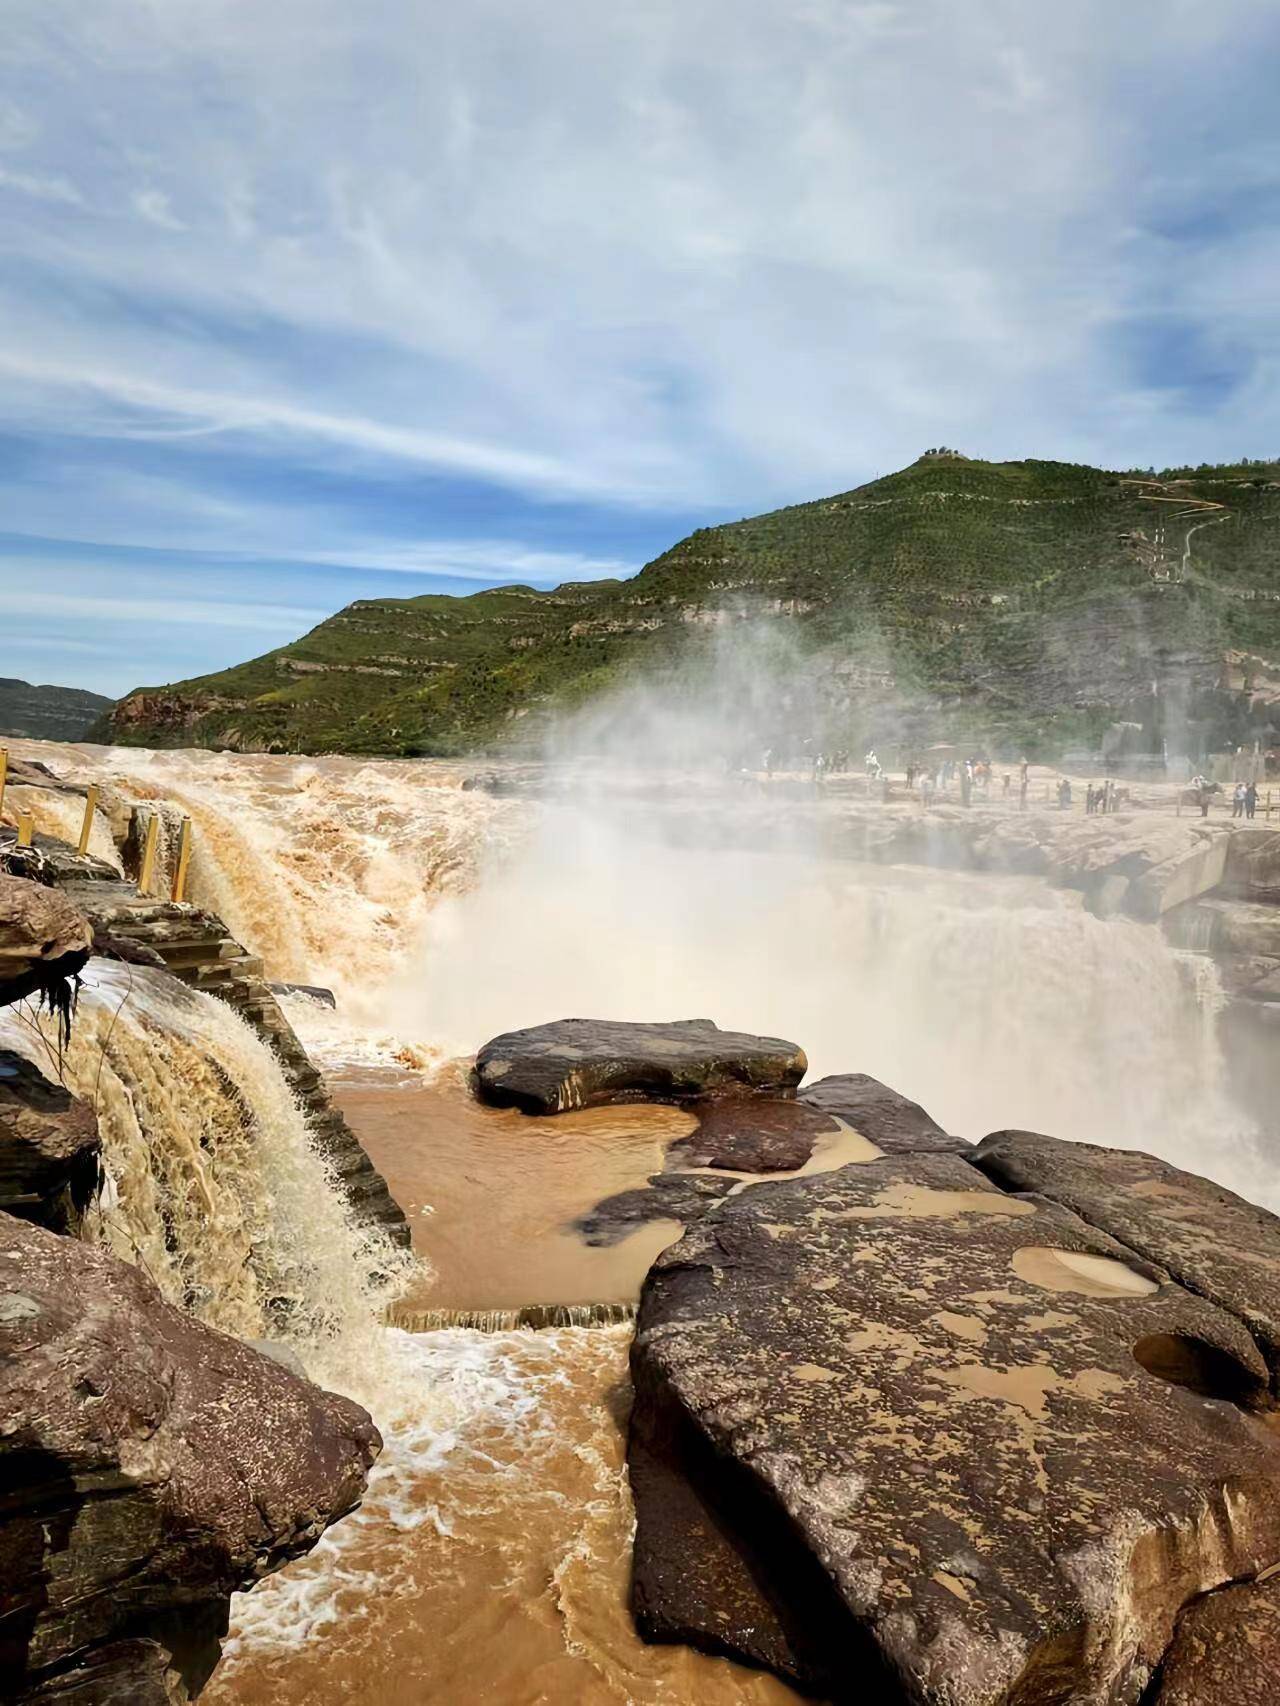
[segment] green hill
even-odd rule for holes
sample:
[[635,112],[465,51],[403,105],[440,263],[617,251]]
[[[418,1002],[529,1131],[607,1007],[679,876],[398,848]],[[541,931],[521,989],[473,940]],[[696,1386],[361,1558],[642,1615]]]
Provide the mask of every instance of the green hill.
[[99,726],[100,737],[147,745],[205,745],[298,752],[458,753],[528,742],[554,712],[637,675],[685,679],[726,628],[747,615],[775,625],[794,642],[797,716],[814,725],[782,732],[840,741],[976,737],[1045,754],[1096,741],[1113,720],[1141,721],[1154,751],[1163,737],[1193,747],[1268,733],[1272,712],[1246,690],[1280,672],[1280,466],[1268,463],[1128,474],[1042,461],[990,464],[944,451],[849,493],[694,532],[629,580],[572,584],[545,593],[518,585],[469,596],[357,601],[290,645],[221,673],[128,695]]
[[91,724],[109,712],[114,702],[107,697],[80,689],[49,685],[34,685],[18,678],[0,678],[0,736],[6,735],[60,741],[77,741],[83,739]]

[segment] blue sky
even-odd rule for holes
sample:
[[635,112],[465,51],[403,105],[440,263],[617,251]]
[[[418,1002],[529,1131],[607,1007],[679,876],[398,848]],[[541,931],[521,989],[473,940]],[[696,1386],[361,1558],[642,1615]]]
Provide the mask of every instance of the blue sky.
[[290,639],[351,598],[627,574],[696,525],[848,488],[942,441],[993,458],[1038,455],[1125,466],[1280,453],[1280,12],[1260,2],[1027,5],[1024,0],[647,0],[626,9],[573,0],[270,0],[8,0],[0,49],[0,673],[120,691],[232,664]]

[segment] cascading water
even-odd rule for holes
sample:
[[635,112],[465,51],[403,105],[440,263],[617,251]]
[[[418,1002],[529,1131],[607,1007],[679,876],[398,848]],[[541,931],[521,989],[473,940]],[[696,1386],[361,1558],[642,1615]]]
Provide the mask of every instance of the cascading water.
[[[500,1030],[574,1012],[636,1019],[710,1014],[725,1025],[795,1037],[809,1052],[813,1074],[866,1070],[916,1097],[950,1128],[966,1135],[1017,1125],[1160,1153],[1262,1200],[1275,1200],[1274,1175],[1227,1096],[1215,1025],[1222,994],[1212,961],[1175,948],[1153,927],[1098,919],[1036,879],[899,870],[832,859],[798,832],[755,846],[734,816],[690,795],[674,824],[660,810],[620,813],[605,800],[546,807],[465,790],[451,766],[65,749],[45,754],[55,769],[194,819],[191,899],[217,910],[274,975],[336,989],[338,1012],[303,1011],[308,1041],[334,1061],[363,1061],[369,1095],[379,1093],[378,1063],[447,1061]],[[315,1377],[365,1400],[388,1439],[362,1511],[237,1607],[227,1661],[207,1692],[210,1706],[256,1706],[275,1700],[500,1699],[504,1702],[766,1703],[791,1699],[781,1684],[681,1650],[642,1648],[623,1609],[630,1513],[620,1461],[628,1328],[563,1326],[547,1332],[397,1331],[378,1324],[384,1298],[362,1276],[388,1262],[352,1232],[272,1054],[230,1010],[143,971],[95,966],[68,1061],[69,1082],[98,1105],[112,1178],[100,1226],[120,1254],[147,1265],[167,1295],[238,1335],[289,1340]],[[484,1175],[479,1128],[430,1151],[476,1173],[475,1213],[486,1215],[485,1193],[537,1194],[539,1165],[564,1169],[564,1149],[505,1134],[509,1155],[532,1150],[525,1171]],[[401,1138],[411,1145],[449,1112],[441,1075],[424,1088]],[[436,1310],[429,1293],[401,1317],[420,1329],[467,1312]],[[69,836],[78,804],[61,799],[43,826]],[[477,1326],[504,1329],[518,1312],[476,1304]],[[427,1195],[414,1204],[430,1245],[431,1169],[418,1164]],[[491,1211],[470,1236],[479,1249],[500,1220]]]
[[87,1230],[103,1238],[119,1256],[144,1267],[166,1297],[214,1327],[242,1338],[286,1340],[311,1364],[335,1371],[357,1354],[381,1310],[374,1276],[394,1274],[398,1259],[376,1234],[356,1230],[308,1133],[305,1120],[274,1054],[231,1008],[154,970],[95,961],[88,971],[70,1044],[58,1060],[51,1025],[25,1012],[0,1014],[0,1034],[97,1110],[107,1184]]

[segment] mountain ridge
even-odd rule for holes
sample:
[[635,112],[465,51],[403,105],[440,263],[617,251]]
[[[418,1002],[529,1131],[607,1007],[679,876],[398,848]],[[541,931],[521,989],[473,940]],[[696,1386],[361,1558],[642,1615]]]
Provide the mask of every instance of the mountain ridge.
[[516,585],[466,595],[358,600],[285,647],[224,671],[127,695],[97,727],[99,737],[135,744],[414,754],[491,750],[534,740],[554,714],[639,675],[677,678],[695,668],[717,630],[745,617],[785,625],[802,682],[804,733],[855,747],[860,739],[970,737],[1044,750],[1096,739],[1113,720],[1141,721],[1153,751],[1172,735],[1187,746],[1272,730],[1272,710],[1254,706],[1248,682],[1280,671],[1280,464],[1247,462],[1157,474],[1036,460],[990,464],[944,450],[847,492],[692,532],[629,579],[566,584],[547,591]]
[[111,709],[115,702],[108,697],[82,689],[50,684],[32,684],[22,679],[0,677],[0,738],[7,736],[66,741],[82,740],[90,728]]

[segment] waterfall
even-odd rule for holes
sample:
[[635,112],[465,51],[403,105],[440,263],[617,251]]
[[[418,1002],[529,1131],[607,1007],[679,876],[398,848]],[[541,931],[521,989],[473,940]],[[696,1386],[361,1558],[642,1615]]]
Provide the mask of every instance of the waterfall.
[[517,831],[520,804],[464,789],[458,767],[402,762],[366,763],[347,759],[313,760],[111,749],[102,758],[75,766],[77,780],[108,779],[129,801],[192,818],[194,832],[186,898],[219,914],[238,941],[263,958],[269,978],[332,986],[350,1017],[381,1021],[381,992],[439,896],[467,887],[479,865],[481,851]]
[[[87,1230],[151,1276],[165,1297],[215,1327],[241,1338],[283,1340],[297,1351],[309,1370],[348,1391],[368,1385],[360,1371],[383,1307],[382,1286],[405,1262],[376,1232],[354,1227],[275,1055],[239,1015],[224,1004],[153,970],[95,961],[89,970],[70,1047],[61,1060],[61,1077],[98,1115],[106,1183]],[[50,1030],[22,1010],[0,1014],[0,1035],[54,1077],[59,1073]]]

